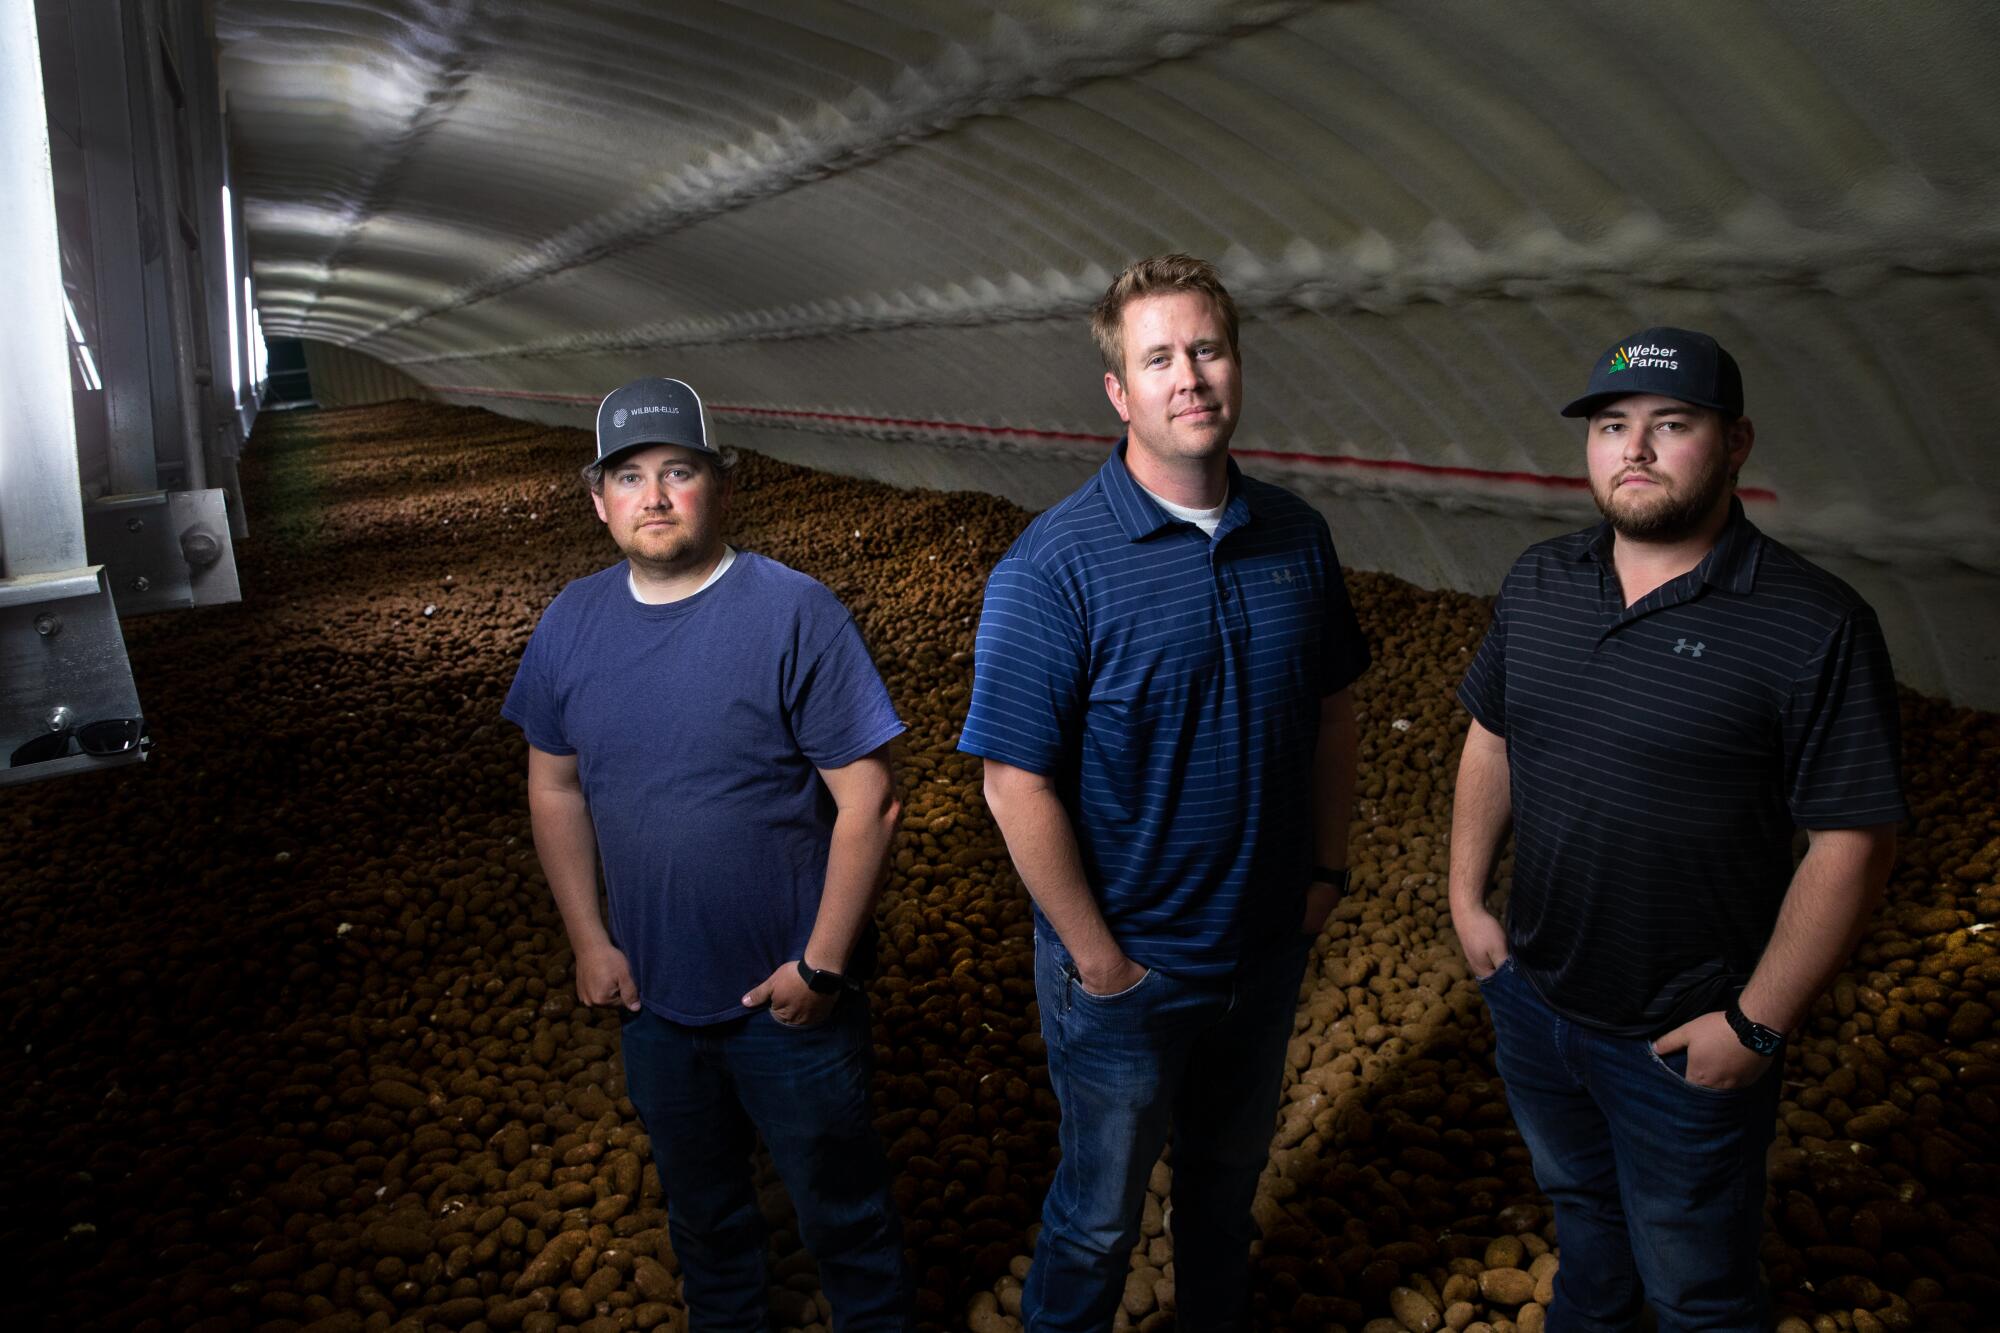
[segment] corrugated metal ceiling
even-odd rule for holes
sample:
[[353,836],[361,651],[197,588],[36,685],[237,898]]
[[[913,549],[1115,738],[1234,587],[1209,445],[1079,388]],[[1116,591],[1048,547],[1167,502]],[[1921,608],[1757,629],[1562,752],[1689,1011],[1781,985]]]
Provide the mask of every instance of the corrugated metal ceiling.
[[1116,427],[1100,391],[1081,312],[1127,259],[1171,247],[1216,257],[1247,313],[1245,456],[1296,481],[1343,519],[1350,562],[1485,591],[1517,546],[1582,513],[1575,490],[1508,480],[1580,472],[1575,430],[1553,417],[1607,340],[1656,321],[1711,328],[1743,361],[1761,441],[1745,482],[1778,493],[1764,523],[1863,586],[1890,622],[1907,675],[1965,698],[1994,695],[1994,646],[1966,636],[2000,575],[1999,501],[1985,436],[1999,409],[1994,273],[2000,249],[2000,10],[1824,2],[1674,4],[1129,0],[1124,3],[522,3],[217,0],[217,28],[259,304],[267,331],[351,346],[461,400],[588,421],[575,404],[637,373],[676,372],[727,406],[745,442],[859,472],[1044,494]]

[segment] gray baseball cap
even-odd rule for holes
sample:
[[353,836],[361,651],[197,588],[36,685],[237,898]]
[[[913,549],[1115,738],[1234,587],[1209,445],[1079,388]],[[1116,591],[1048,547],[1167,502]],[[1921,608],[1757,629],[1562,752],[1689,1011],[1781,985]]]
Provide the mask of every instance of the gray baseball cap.
[[719,457],[720,450],[711,442],[704,408],[698,394],[683,381],[652,376],[630,382],[604,396],[595,419],[598,463],[608,462],[616,456],[643,445],[673,444]]

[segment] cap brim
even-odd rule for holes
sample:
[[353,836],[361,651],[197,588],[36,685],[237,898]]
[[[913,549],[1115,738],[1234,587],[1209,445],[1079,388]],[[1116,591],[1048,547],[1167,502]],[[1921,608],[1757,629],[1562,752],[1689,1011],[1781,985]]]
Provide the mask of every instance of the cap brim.
[[1677,401],[1727,414],[1732,410],[1720,403],[1679,395],[1664,394],[1656,390],[1637,388],[1636,389],[1588,394],[1574,400],[1561,409],[1560,415],[1567,418],[1586,418],[1605,405],[1622,398],[1649,394],[1673,398]]
[[601,453],[597,461],[601,463],[608,463],[639,448],[658,445],[670,445],[713,456],[719,456],[719,450],[711,445],[691,443],[685,440],[662,435],[624,440],[608,453]]

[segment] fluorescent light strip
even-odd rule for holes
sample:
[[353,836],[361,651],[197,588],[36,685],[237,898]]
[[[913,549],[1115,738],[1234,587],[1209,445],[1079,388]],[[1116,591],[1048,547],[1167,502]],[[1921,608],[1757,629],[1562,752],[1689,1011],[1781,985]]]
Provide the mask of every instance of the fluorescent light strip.
[[[243,395],[242,373],[245,350],[239,340],[239,324],[236,304],[233,299],[228,302],[228,345],[230,352],[233,403],[240,407]],[[225,253],[226,290],[233,293],[235,289],[236,260],[231,189],[225,183],[221,189],[224,249]]]
[[255,304],[251,277],[246,273],[243,279],[244,295],[244,305],[250,326],[249,351],[251,366],[252,385],[261,386],[268,377],[268,351],[262,331],[261,320]]
[[80,324],[67,290],[63,292],[64,300],[64,310],[69,332],[75,349],[78,355],[86,389],[92,391],[102,390],[102,381],[94,362],[94,358],[80,328]]

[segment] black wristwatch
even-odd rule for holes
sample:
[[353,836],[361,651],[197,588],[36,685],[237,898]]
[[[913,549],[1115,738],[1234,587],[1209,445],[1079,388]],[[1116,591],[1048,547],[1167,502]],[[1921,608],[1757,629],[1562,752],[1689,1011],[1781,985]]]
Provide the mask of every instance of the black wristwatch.
[[1725,1012],[1726,1020],[1744,1047],[1761,1056],[1769,1057],[1776,1054],[1783,1042],[1783,1035],[1748,1018],[1741,1010],[1737,1002],[1731,1001]]
[[815,969],[802,958],[796,963],[799,974],[807,988],[817,994],[834,994],[849,987],[849,981],[843,974],[829,970]]
[[1347,868],[1333,868],[1322,865],[1315,865],[1310,882],[1315,885],[1320,884],[1330,884],[1343,894],[1348,891],[1351,879],[1351,870]]

